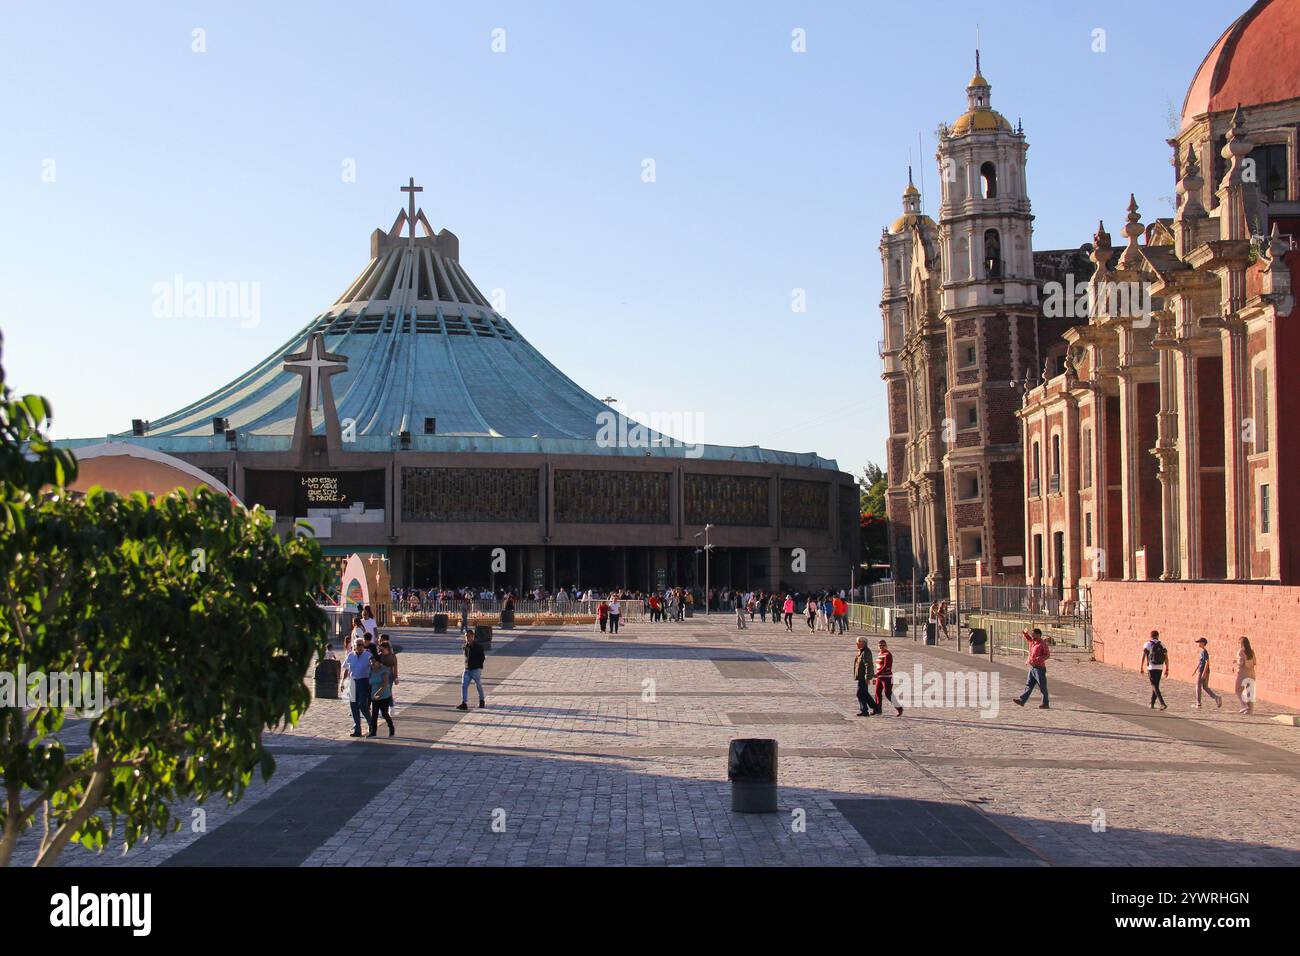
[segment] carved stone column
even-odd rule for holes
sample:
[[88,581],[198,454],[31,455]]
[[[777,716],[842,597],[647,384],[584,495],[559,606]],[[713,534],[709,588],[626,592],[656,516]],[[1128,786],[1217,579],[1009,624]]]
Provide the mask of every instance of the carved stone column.
[[1226,572],[1229,579],[1248,579],[1251,575],[1250,534],[1251,520],[1251,504],[1250,474],[1247,460],[1248,450],[1243,439],[1244,422],[1250,411],[1250,370],[1248,365],[1246,332],[1243,322],[1224,322],[1221,328],[1224,362],[1223,388],[1224,398],[1226,561]]
[[1132,371],[1121,368],[1118,372],[1120,386],[1121,484],[1123,547],[1123,580],[1134,580],[1137,572],[1136,553],[1141,536],[1139,511],[1140,495],[1138,456],[1143,452],[1139,447],[1139,410],[1138,383]]
[[1197,398],[1198,380],[1195,355],[1189,344],[1181,343],[1174,352],[1177,389],[1178,427],[1177,465],[1178,475],[1179,562],[1181,578],[1194,581],[1201,576],[1200,532],[1200,459],[1197,429],[1199,415]]

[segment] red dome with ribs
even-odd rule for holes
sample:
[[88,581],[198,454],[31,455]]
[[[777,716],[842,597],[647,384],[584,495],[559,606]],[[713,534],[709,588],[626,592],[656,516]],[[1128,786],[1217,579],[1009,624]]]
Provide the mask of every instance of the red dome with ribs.
[[1258,0],[1222,34],[1200,66],[1188,90],[1183,107],[1181,124],[1184,129],[1195,119],[1205,114],[1230,110],[1241,104],[1243,108],[1300,98],[1300,0]]

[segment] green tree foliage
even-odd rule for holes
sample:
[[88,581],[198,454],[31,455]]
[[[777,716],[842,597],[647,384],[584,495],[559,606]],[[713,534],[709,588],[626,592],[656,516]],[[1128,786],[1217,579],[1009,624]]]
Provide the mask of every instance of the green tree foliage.
[[884,470],[874,463],[868,463],[858,477],[860,495],[861,549],[860,563],[866,567],[888,563],[888,532],[886,502],[887,478]]
[[0,540],[0,672],[103,674],[104,708],[95,717],[72,716],[65,707],[28,700],[0,710],[0,826],[0,866],[10,863],[19,835],[38,822],[43,829],[36,865],[51,865],[70,841],[98,851],[115,831],[131,846],[146,835],[180,827],[171,807],[179,800],[203,800],[214,794],[238,801],[256,771],[269,778],[275,763],[262,744],[262,731],[296,722],[311,701],[303,679],[315,653],[324,647],[327,621],[314,601],[328,575],[319,546],[309,537],[278,538],[269,515],[259,508],[248,511],[209,489],[175,492],[153,501],[138,493],[124,497],[96,488],[83,497],[64,493],[61,485],[75,473],[75,462],[38,434],[49,409],[41,398],[12,398],[0,372],[0,484],[7,528]]
[[882,520],[886,518],[885,495],[887,487],[886,473],[876,463],[867,463],[858,478],[860,494],[860,511],[864,514],[874,515]]

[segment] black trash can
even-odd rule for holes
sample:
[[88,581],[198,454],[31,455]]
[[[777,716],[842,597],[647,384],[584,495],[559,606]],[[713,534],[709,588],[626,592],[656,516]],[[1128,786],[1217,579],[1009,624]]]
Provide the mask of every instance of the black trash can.
[[438,613],[434,615],[433,624],[435,633],[446,633],[448,625],[448,615],[444,613]]
[[337,699],[339,695],[339,689],[341,670],[340,660],[334,659],[324,659],[318,662],[314,672],[315,686],[315,697],[322,699]]
[[906,618],[902,616],[897,616],[894,620],[894,624],[893,629],[895,636],[903,636],[907,634],[909,630],[909,624]]
[[934,622],[927,622],[925,636],[925,645],[937,646],[938,625]]
[[474,625],[475,642],[480,645],[486,650],[490,650],[492,643],[492,627],[489,625]]
[[500,614],[500,627],[503,629],[514,629],[515,612],[512,607],[508,609],[503,609]]
[[980,655],[985,653],[987,649],[987,634],[985,629],[981,628],[972,628],[969,633],[969,645],[971,654]]
[[694,607],[691,605],[686,605],[685,608],[684,618],[693,618],[694,614]]
[[777,754],[777,741],[773,739],[751,738],[731,740],[728,758],[728,777],[732,785],[732,812],[751,813],[774,813],[778,811],[777,790],[778,765]]

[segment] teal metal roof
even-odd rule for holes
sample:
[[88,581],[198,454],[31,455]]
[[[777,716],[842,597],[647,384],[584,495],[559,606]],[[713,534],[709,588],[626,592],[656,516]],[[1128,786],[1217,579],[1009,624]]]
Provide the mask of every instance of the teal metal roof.
[[[225,419],[241,450],[287,451],[292,439],[304,375],[285,368],[289,356],[306,352],[318,332],[327,351],[346,358],[346,368],[326,377],[342,427],[355,430],[348,451],[387,451],[397,447],[399,434],[409,431],[413,450],[540,452],[562,454],[604,454],[766,462],[836,469],[835,463],[816,455],[720,446],[686,448],[647,429],[650,447],[607,447],[597,440],[613,409],[578,386],[527,341],[487,300],[459,264],[459,240],[445,229],[435,235],[422,210],[402,210],[389,233],[376,229],[371,238],[371,260],[335,303],[258,364],[223,387],[176,412],[150,422],[145,437],[125,433],[109,436],[171,452],[221,451],[227,447],[225,437],[213,434],[213,419]],[[324,409],[312,409],[312,433],[325,434]],[[436,419],[436,434],[424,435],[425,418]],[[425,236],[415,237],[416,224],[424,226]]]

